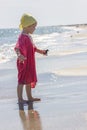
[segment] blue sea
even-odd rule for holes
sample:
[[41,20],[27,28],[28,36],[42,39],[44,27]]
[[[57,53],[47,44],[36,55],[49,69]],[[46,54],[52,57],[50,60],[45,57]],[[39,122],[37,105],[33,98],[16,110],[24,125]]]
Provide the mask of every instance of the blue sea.
[[[49,49],[49,55],[67,55],[75,53],[83,52],[87,51],[87,39],[85,35],[87,32],[87,30],[84,28],[79,27],[75,26],[45,26],[43,27],[37,27],[37,28],[32,37],[33,37],[34,42],[36,46],[42,49]],[[0,29],[0,63],[9,61],[10,60],[16,56],[14,51],[14,47],[16,43],[19,33],[20,35],[20,31],[19,29],[15,29],[11,28],[13,29]]]

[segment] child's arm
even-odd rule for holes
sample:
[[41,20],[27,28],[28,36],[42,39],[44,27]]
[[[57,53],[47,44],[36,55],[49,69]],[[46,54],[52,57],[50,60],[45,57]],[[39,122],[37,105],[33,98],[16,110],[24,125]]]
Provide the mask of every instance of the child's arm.
[[47,55],[47,52],[50,50],[46,49],[48,50],[43,50],[36,48],[36,52],[44,55]]
[[15,48],[15,50],[19,60],[21,61],[19,62],[22,62],[27,58],[25,57],[21,54],[19,49],[17,48]]

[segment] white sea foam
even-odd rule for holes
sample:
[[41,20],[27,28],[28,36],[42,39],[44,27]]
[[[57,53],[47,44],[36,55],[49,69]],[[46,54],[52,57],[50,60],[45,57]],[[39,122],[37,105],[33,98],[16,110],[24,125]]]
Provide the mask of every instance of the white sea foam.
[[[49,55],[63,55],[61,56],[65,55],[74,54],[82,52],[87,52],[87,40],[86,36],[87,37],[85,28],[70,27],[66,26],[65,28],[65,26],[60,28],[65,29],[67,30],[63,32],[63,30],[61,33],[55,32],[47,34],[34,34],[33,37],[34,42],[36,46],[42,49],[49,49]],[[15,53],[14,50],[15,43],[10,43],[12,44],[6,43],[0,45],[0,63],[3,62],[9,61],[10,60],[17,55]],[[18,31],[13,31],[16,32]],[[6,39],[5,40],[6,42]]]
[[9,44],[11,45],[7,44],[3,44],[5,45],[1,45],[0,48],[0,63],[9,61],[10,60],[15,56],[16,56],[14,49],[14,44]]

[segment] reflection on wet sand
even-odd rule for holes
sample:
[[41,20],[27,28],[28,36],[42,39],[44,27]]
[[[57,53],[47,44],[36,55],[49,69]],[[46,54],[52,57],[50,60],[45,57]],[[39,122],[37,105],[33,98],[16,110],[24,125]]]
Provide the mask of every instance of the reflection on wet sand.
[[24,107],[24,105],[23,104],[19,104],[19,113],[20,117],[23,127],[24,130],[42,130],[41,125],[40,117],[38,113],[38,112],[33,109],[33,102],[31,102],[28,104],[28,108],[27,112],[25,112]]

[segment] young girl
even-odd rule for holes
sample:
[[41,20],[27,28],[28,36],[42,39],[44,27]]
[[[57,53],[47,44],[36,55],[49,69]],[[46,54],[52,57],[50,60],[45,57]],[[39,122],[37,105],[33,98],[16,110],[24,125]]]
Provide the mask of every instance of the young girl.
[[23,99],[23,95],[22,97],[23,91],[23,86],[26,85],[26,92],[28,100],[29,101],[40,101],[40,98],[34,98],[32,95],[31,88],[35,88],[35,87],[37,80],[36,70],[35,63],[35,52],[37,52],[41,54],[46,55],[47,50],[41,50],[39,49],[34,45],[31,37],[30,34],[34,34],[33,33],[37,24],[37,22],[34,17],[30,16],[32,15],[24,14],[21,18],[19,27],[22,31],[21,34],[20,34],[17,42],[15,48],[16,53],[18,57],[17,60],[18,77],[18,84],[17,88],[18,102],[21,103],[26,103],[27,101]]

